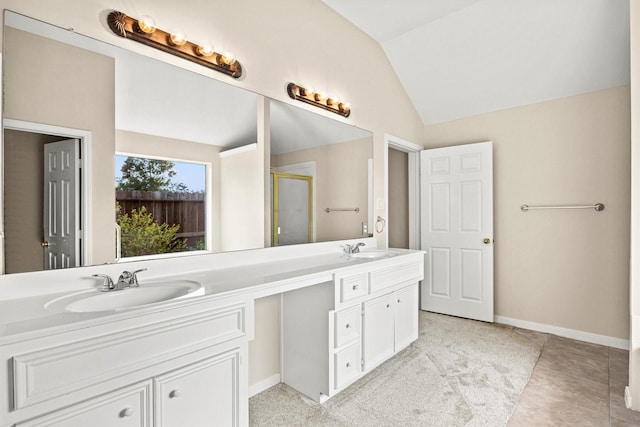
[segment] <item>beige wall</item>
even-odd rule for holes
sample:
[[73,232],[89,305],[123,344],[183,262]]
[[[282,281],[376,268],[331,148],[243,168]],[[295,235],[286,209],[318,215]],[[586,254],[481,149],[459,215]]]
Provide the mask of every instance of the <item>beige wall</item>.
[[[495,303],[495,315],[627,340],[629,336],[629,287],[630,133],[629,90],[627,86],[468,118],[425,127],[428,148],[490,140],[494,141]],[[591,210],[569,211],[532,211],[525,213],[520,210],[521,204],[589,204],[603,202],[607,207],[601,214]]]
[[264,247],[264,222],[263,218],[264,202],[264,194],[263,153],[258,148],[247,151],[238,151],[220,158],[221,190],[220,196],[221,204],[221,250],[228,251]]
[[388,176],[389,196],[388,205],[389,217],[388,221],[389,225],[389,247],[409,249],[409,226],[408,205],[409,201],[408,178],[408,154],[404,152],[390,148],[388,155]]
[[[91,131],[92,197],[92,264],[98,264],[115,260],[115,244],[114,233],[115,213],[113,209],[104,209],[104,205],[112,207],[115,197],[113,156],[115,135],[115,97],[114,62],[112,58],[63,44],[12,28],[5,28],[5,50],[3,54],[4,76],[4,117],[13,119],[82,130]],[[56,100],[55,104],[40,101],[43,99]],[[38,52],[30,55],[23,52]],[[48,67],[41,67],[45,62]]]
[[[272,167],[278,167],[312,161],[316,163],[316,207],[315,211],[316,223],[316,242],[354,238],[362,236],[362,223],[368,222],[368,161],[372,156],[372,147],[371,138],[365,138],[356,140],[288,153],[272,157]],[[360,208],[360,212],[325,212],[325,208],[356,208]]]

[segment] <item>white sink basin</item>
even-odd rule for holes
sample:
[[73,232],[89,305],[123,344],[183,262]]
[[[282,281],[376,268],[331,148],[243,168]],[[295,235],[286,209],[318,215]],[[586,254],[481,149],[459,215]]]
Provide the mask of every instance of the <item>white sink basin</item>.
[[376,250],[370,249],[372,250],[362,250],[359,252],[349,254],[350,257],[354,258],[367,259],[384,258],[391,257],[395,256],[399,254],[399,252],[390,250]]
[[141,285],[135,288],[129,288],[117,291],[102,292],[97,290],[84,291],[54,299],[45,304],[45,308],[52,309],[61,309],[72,312],[83,312],[116,311],[138,307],[159,302],[191,297],[204,294],[204,289],[199,282],[183,280],[155,282]]

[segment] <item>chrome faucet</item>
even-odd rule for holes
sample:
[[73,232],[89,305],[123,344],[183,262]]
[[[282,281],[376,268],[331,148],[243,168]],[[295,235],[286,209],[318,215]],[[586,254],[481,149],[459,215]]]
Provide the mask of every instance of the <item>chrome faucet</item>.
[[137,270],[131,272],[127,271],[123,271],[118,280],[117,285],[117,289],[124,289],[130,287],[139,287],[138,279],[137,278],[137,273],[139,273],[148,270],[145,268]]
[[102,288],[101,286],[100,291],[105,292],[122,290],[128,288],[139,287],[137,276],[137,272],[138,273],[148,270],[145,268],[131,272],[127,271],[123,271],[119,277],[117,283],[114,283],[113,279],[109,275],[103,274],[93,274],[92,277],[100,277],[104,278],[104,282]]
[[112,291],[116,290],[115,284],[109,275],[101,274],[94,274],[91,276],[96,277],[100,277],[104,278],[104,281],[102,286],[100,289],[101,292],[105,292]]
[[360,243],[349,244],[345,244],[343,247],[345,253],[350,254],[354,253],[358,253],[360,252],[359,248],[366,245],[362,242],[358,242]]

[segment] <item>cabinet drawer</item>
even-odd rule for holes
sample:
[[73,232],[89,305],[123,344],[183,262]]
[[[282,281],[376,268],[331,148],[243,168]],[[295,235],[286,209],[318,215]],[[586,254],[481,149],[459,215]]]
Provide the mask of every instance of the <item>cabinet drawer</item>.
[[358,343],[343,350],[335,354],[334,357],[335,389],[339,389],[349,384],[360,375],[360,344]]
[[381,290],[406,282],[416,282],[423,279],[423,274],[422,264],[418,262],[410,264],[392,266],[387,268],[373,271],[370,273],[369,284],[369,290],[371,294]]
[[84,427],[88,426],[139,427],[152,426],[150,396],[151,381],[122,389],[108,394],[32,420],[16,424],[16,427],[42,427],[47,426]]
[[243,336],[245,332],[245,304],[237,304],[231,306],[168,320],[161,323],[93,338],[69,344],[15,356],[12,360],[14,376],[14,407],[20,408],[82,389],[107,380],[136,371],[191,352],[196,348]]
[[334,344],[336,348],[340,347],[360,337],[361,325],[361,310],[360,305],[354,307],[339,311],[334,314],[335,318],[334,327],[335,328],[334,335]]
[[341,302],[345,302],[367,294],[367,273],[354,274],[356,275],[347,276],[339,278]]

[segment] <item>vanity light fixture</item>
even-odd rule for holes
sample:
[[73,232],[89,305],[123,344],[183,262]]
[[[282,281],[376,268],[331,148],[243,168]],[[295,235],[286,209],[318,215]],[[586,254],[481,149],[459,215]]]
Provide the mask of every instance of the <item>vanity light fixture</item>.
[[241,77],[243,70],[241,64],[236,60],[234,55],[230,53],[221,54],[216,52],[210,43],[198,44],[188,41],[184,32],[177,30],[170,33],[157,28],[154,20],[146,15],[136,20],[119,11],[114,11],[109,14],[107,19],[109,27],[116,35],[127,38],[204,66],[235,78]]
[[341,102],[337,97],[328,96],[322,92],[316,92],[313,88],[299,86],[293,83],[289,83],[287,86],[287,92],[292,99],[298,100],[335,113],[348,118],[351,112],[349,104],[345,102]]

